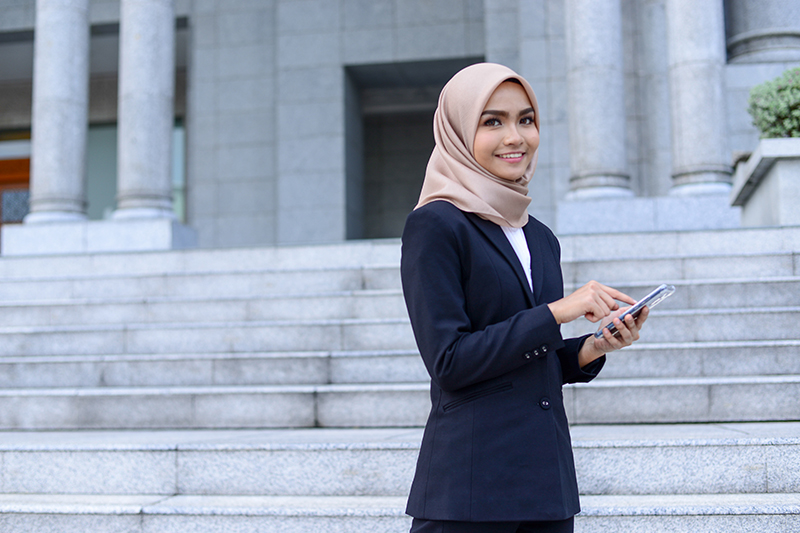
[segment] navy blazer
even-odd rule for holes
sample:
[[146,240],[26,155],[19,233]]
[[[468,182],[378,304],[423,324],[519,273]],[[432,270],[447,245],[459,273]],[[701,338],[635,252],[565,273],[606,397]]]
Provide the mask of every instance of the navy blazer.
[[562,383],[589,382],[603,367],[604,356],[581,370],[577,354],[586,338],[562,339],[559,327],[546,304],[564,297],[558,240],[547,227],[531,216],[523,230],[530,250],[533,293],[513,248],[499,226],[444,201],[435,201],[412,212],[407,219],[402,239],[401,273],[405,300],[418,347],[431,378],[431,411],[426,425],[406,511],[413,517],[432,520],[483,521],[563,520],[579,512],[578,492],[567,419],[563,404]]

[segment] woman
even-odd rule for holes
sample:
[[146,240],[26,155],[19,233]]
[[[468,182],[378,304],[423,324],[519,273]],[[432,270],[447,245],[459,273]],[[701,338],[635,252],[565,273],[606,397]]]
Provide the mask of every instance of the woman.
[[580,510],[572,452],[561,387],[563,383],[591,381],[603,367],[605,354],[633,343],[648,313],[646,309],[636,320],[613,318],[619,333],[562,340],[559,325],[583,316],[594,322],[621,313],[618,302],[635,303],[628,295],[592,281],[564,299],[559,243],[551,231],[527,213],[527,187],[536,166],[539,137],[539,116],[536,98],[528,82],[505,66],[485,63],[469,66],[455,75],[442,90],[434,120],[435,147],[429,161],[419,203],[407,220],[403,235],[401,272],[404,294],[417,344],[431,378],[432,409],[425,430],[406,512],[413,516],[412,533],[572,531],[573,516]]

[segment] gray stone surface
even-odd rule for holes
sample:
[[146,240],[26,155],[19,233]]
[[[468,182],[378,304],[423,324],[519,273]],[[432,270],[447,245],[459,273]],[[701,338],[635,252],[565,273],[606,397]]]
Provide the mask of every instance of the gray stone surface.
[[[282,496],[363,495],[404,496],[410,484],[422,429],[393,429],[343,430],[333,429],[133,432],[129,431],[26,433],[4,432],[0,440],[3,492],[128,494],[147,493],[193,495],[269,495]],[[800,449],[800,431],[796,422],[777,423],[596,426],[575,426],[571,429],[581,491],[585,494],[732,494],[746,492],[765,494],[798,493],[798,483],[795,475]],[[91,472],[104,471],[104,475],[91,478]],[[15,474],[21,471],[30,473],[24,477]]]
[[[359,153],[345,136],[343,67],[476,58],[505,62],[532,80],[542,103],[543,143],[531,211],[548,222],[554,222],[557,205],[568,191],[572,137],[567,124],[568,111],[567,28],[581,21],[565,13],[566,1],[476,1],[428,3],[356,0],[338,3],[313,0],[227,3],[175,1],[175,14],[189,20],[187,51],[179,47],[179,55],[188,57],[188,95],[179,90],[175,100],[188,99],[187,109],[175,108],[187,127],[187,211],[201,246],[245,246],[338,239],[348,231],[343,221],[356,193],[346,191],[346,152]],[[668,115],[675,99],[686,105],[691,89],[669,97],[667,51],[670,42],[691,53],[693,36],[707,36],[710,31],[666,31],[677,26],[667,18],[665,0],[622,1],[614,54],[619,60],[610,62],[624,105],[590,106],[604,113],[604,123],[622,124],[629,134],[608,137],[629,153],[623,161],[637,195],[664,198],[672,165],[670,129],[685,130],[684,123],[673,123]],[[745,111],[747,90],[755,83],[775,76],[762,73],[796,66],[796,49],[775,39],[798,40],[769,20],[793,20],[786,0],[767,2],[734,2],[729,6],[731,47],[741,37],[769,48],[765,57],[732,54],[732,64],[721,63],[722,74],[735,85],[720,89],[720,99],[729,107],[717,120],[696,122],[721,124],[727,144],[737,150],[752,150],[757,135]],[[27,102],[32,76],[28,71],[19,79],[6,67],[0,73],[2,100],[16,109],[0,113],[2,129],[28,128],[30,121]],[[3,32],[30,32],[35,24],[34,0],[2,0]],[[90,1],[89,18],[94,26],[118,24],[122,11],[118,0]],[[602,10],[616,2],[593,3],[585,12],[591,28],[612,28]],[[314,130],[315,157],[288,156],[310,128]],[[32,72],[31,61],[17,52],[30,43],[3,42],[2,53]],[[724,53],[724,31],[691,15],[689,2],[678,6],[685,19],[698,19],[700,28],[712,28]],[[113,56],[103,44],[117,36],[93,36],[92,56]],[[290,116],[306,117],[313,112],[320,120],[285,120]],[[790,52],[791,58],[769,55],[777,49]],[[103,80],[114,80],[117,72],[103,70]],[[116,110],[103,114],[103,121],[116,120]],[[708,217],[707,224],[725,223],[725,219]],[[697,135],[682,136],[694,147]],[[413,194],[412,185],[406,185],[402,194]],[[723,155],[724,164],[730,164],[729,149]],[[608,149],[609,138],[596,145]]]
[[414,350],[365,352],[303,352],[217,353],[90,355],[6,357],[0,358],[0,387],[16,388],[73,387],[102,387],[233,385],[348,383],[424,383],[429,379],[419,354]]
[[85,177],[89,86],[89,0],[66,3],[55,0],[37,2],[35,41],[31,165],[31,189],[30,212],[26,218],[28,223],[86,219]]
[[788,3],[777,0],[760,0],[756,2],[726,2],[727,38],[727,47],[730,60],[734,62],[754,63],[761,62],[792,61],[800,60],[800,36],[798,36],[798,20],[800,20],[800,8],[794,3]]
[[4,225],[2,229],[2,254],[6,256],[17,256],[145,251],[182,249],[194,247],[198,241],[195,230],[168,217],[152,219],[120,219],[112,221],[81,221],[55,222],[44,225]]
[[428,382],[410,384],[362,385],[330,385],[317,388],[317,415],[319,424],[324,427],[398,427],[424,425],[431,408]]
[[[91,450],[48,451],[44,452],[29,449],[22,451],[2,451],[4,480],[2,491],[6,493],[71,493],[116,495],[129,494],[173,494],[176,490],[176,455],[174,451],[153,449],[145,450],[115,451]],[[5,503],[0,494],[0,502]]]
[[689,231],[738,228],[740,224],[740,209],[729,205],[728,195],[724,193],[684,197],[665,196],[646,198],[642,197],[619,199],[608,198],[585,200],[566,200],[558,203],[556,214],[557,219],[556,228],[559,234],[566,235],[583,233],[608,234],[651,232]]
[[598,379],[640,377],[728,376],[800,374],[800,341],[746,341],[695,343],[642,343],[613,354],[609,359]]
[[619,379],[597,380],[591,384],[581,385],[572,385],[572,399],[567,406],[571,421],[578,424],[611,423],[703,422],[793,420],[797,418],[798,386],[800,379],[796,374],[788,376],[638,379]]
[[[0,415],[20,427],[57,422],[44,427],[141,428],[133,431],[0,431],[0,493],[15,494],[18,511],[0,512],[0,519],[16,528],[66,529],[85,526],[112,530],[134,512],[140,513],[139,527],[160,531],[260,529],[346,531],[408,530],[402,510],[429,404],[427,377],[415,347],[399,290],[397,240],[315,247],[301,246],[235,250],[194,250],[136,254],[103,254],[5,258],[0,263],[1,322]],[[571,236],[562,238],[568,291],[590,278],[618,278],[620,289],[640,297],[656,282],[675,280],[679,291],[653,312],[640,345],[609,356],[605,371],[591,384],[565,388],[581,487],[586,495],[579,524],[615,531],[717,527],[756,528],[782,520],[792,528],[800,431],[796,422],[798,380],[797,293],[799,233],[796,228]],[[68,499],[63,492],[130,494],[131,500]],[[340,426],[390,426],[382,429],[262,429],[293,424]],[[563,327],[566,335],[595,329],[585,322]],[[234,430],[173,430],[177,427],[239,427]],[[784,423],[734,423],[730,420],[776,420]],[[137,494],[156,494],[164,499],[139,501]],[[52,501],[40,493],[61,493]],[[86,526],[85,516],[101,517]]]
[[726,113],[724,96],[724,68],[726,57],[724,46],[725,25],[722,2],[707,2],[699,3],[688,0],[665,0],[666,8],[672,138],[672,172],[674,183],[673,193],[680,193],[680,188],[705,183],[729,183],[731,171],[726,132]]
[[797,177],[800,173],[800,139],[762,139],[751,157],[744,163],[737,165],[731,197],[731,204],[742,206],[742,213],[741,217],[743,226],[795,226],[800,224],[800,218],[797,214],[796,206],[800,196],[800,188],[797,184]]
[[173,102],[175,90],[175,15],[174,0],[122,0],[120,19],[120,54],[119,77],[117,208],[114,218],[162,218],[173,219],[171,163],[174,117]]
[[621,5],[620,0],[608,0],[601,2],[590,2],[583,0],[567,0],[565,4],[567,25],[566,38],[567,74],[569,101],[570,176],[570,196],[579,198],[585,195],[631,196],[629,172],[627,168],[624,79],[623,68]]
[[[3,525],[13,525],[15,531],[33,527],[38,531],[85,531],[81,526],[96,531],[148,533],[179,531],[221,531],[254,532],[268,530],[289,533],[309,531],[399,533],[409,530],[410,518],[402,515],[404,498],[358,497],[190,497],[180,496],[156,502],[147,497],[99,498],[86,499],[77,497],[57,498],[31,496],[8,504],[20,513],[12,515],[2,515]],[[775,530],[792,531],[797,525],[797,498],[793,495],[770,495],[744,494],[711,496],[592,496],[583,498],[581,512],[576,521],[576,531],[622,532],[632,530],[650,532],[672,531],[709,533],[720,531],[742,532]],[[132,513],[145,513],[140,524],[123,514],[112,514],[115,508]],[[90,509],[95,510],[95,516],[86,513]],[[62,514],[50,514],[51,509]]]

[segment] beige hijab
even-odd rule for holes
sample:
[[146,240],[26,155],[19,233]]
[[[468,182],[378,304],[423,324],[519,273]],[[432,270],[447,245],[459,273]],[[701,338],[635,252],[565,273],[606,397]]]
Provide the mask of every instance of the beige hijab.
[[524,175],[514,181],[499,178],[483,168],[476,160],[473,154],[473,144],[480,117],[491,95],[501,83],[511,78],[519,80],[528,95],[534,110],[535,127],[540,128],[538,104],[534,93],[529,83],[511,69],[498,64],[480,63],[465,68],[456,74],[443,88],[434,117],[434,129],[435,145],[427,166],[425,177],[417,208],[436,200],[448,201],[463,211],[474,213],[501,226],[520,228],[528,222],[527,207],[531,200],[527,195],[529,183],[534,172],[538,158],[538,148]]

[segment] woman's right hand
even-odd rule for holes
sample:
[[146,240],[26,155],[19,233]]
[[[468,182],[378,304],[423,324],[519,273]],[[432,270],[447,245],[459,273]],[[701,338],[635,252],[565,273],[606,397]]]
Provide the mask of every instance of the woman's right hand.
[[619,304],[617,300],[633,305],[636,301],[624,293],[595,281],[590,281],[585,285],[569,295],[548,305],[558,324],[570,322],[582,316],[592,322],[596,322],[607,316],[613,311],[619,309]]

